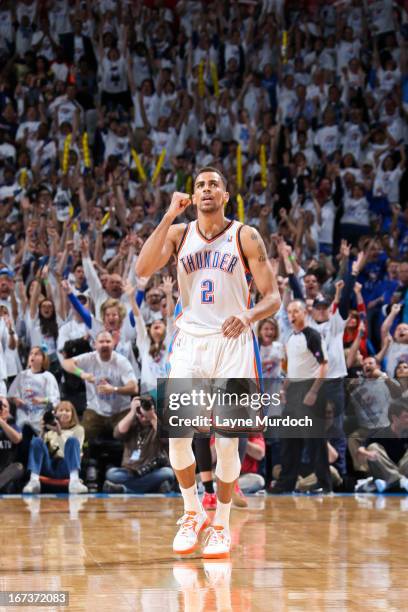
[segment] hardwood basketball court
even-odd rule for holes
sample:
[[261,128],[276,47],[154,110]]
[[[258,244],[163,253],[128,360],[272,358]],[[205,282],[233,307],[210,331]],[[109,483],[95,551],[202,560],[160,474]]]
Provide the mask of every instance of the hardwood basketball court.
[[[233,611],[374,610],[400,611],[408,609],[408,496],[353,496],[309,497],[303,496],[251,497],[249,510],[232,510],[233,550],[230,561],[203,561],[197,553],[185,560],[173,557],[171,546],[176,521],[182,512],[181,498],[157,496],[97,496],[17,496],[0,498],[1,518],[1,591],[70,591],[69,610],[110,611]],[[65,608],[37,608],[47,610],[61,610]]]

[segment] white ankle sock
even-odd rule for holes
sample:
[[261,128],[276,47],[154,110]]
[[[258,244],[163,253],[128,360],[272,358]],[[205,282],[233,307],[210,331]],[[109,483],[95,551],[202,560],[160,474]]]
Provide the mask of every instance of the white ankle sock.
[[220,526],[224,527],[229,532],[229,522],[231,506],[232,502],[226,503],[221,502],[217,498],[217,505],[215,515],[212,524],[216,526]]
[[30,481],[33,482],[39,482],[39,474],[31,473],[30,477]]
[[70,472],[70,480],[71,482],[79,480],[79,474],[78,470],[74,470]]
[[184,504],[184,509],[187,513],[187,511],[191,511],[200,513],[203,512],[203,508],[199,498],[197,488],[195,483],[194,485],[186,489],[185,489],[180,486],[180,490],[183,498]]

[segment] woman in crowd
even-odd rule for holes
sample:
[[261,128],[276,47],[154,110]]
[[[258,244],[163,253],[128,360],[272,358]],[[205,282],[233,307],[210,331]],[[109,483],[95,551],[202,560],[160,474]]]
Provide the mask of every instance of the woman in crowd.
[[28,468],[31,473],[29,481],[22,491],[26,493],[40,493],[41,487],[39,476],[43,475],[58,479],[69,479],[69,493],[87,493],[88,489],[79,479],[82,449],[84,441],[84,428],[79,423],[78,417],[72,402],[63,401],[58,404],[54,417],[51,422],[42,420],[42,429],[41,436],[32,439],[30,446]]

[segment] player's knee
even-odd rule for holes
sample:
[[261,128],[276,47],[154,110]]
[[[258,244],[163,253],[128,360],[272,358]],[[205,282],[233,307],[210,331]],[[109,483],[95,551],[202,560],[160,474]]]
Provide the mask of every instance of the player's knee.
[[215,472],[216,476],[222,481],[227,483],[235,481],[239,477],[241,465],[240,462],[238,448],[238,438],[216,438],[215,442],[215,446],[217,454],[217,464]]
[[171,466],[176,470],[182,470],[194,464],[195,460],[194,454],[192,450],[192,439],[188,438],[169,438],[169,455]]

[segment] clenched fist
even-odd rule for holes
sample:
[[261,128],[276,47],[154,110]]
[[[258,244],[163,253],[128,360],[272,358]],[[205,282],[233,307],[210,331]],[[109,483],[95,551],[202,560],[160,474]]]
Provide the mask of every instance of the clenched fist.
[[175,192],[172,197],[171,203],[168,212],[171,216],[175,218],[179,215],[184,212],[184,211],[192,202],[191,196],[189,194],[180,192]]

